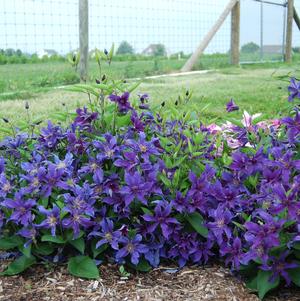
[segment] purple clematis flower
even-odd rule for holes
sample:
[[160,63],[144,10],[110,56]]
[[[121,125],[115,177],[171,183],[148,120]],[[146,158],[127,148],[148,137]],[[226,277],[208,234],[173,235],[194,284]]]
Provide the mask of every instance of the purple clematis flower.
[[125,170],[129,172],[133,172],[136,167],[140,164],[140,160],[138,156],[135,152],[125,152],[123,153],[124,159],[120,158],[114,161],[114,163],[113,163],[115,166],[124,168]]
[[192,185],[190,189],[187,194],[187,197],[193,199],[203,199],[203,194],[209,191],[209,180],[214,174],[214,172],[209,169],[207,170],[209,171],[205,170],[199,178],[192,172],[189,173],[189,179],[192,184]]
[[224,239],[223,237],[224,233],[228,240],[232,237],[232,231],[230,227],[228,225],[231,221],[233,217],[233,214],[228,209],[224,209],[220,204],[217,209],[211,209],[209,212],[210,217],[214,219],[214,221],[213,222],[209,222],[208,225],[209,228],[213,233],[216,238],[219,245],[222,245]]
[[300,112],[298,111],[297,110],[294,118],[290,117],[288,117],[282,118],[282,122],[285,126],[286,124],[287,131],[287,135],[290,143],[294,143],[298,137],[300,133]]
[[280,244],[279,237],[279,233],[285,221],[284,219],[279,220],[263,210],[259,210],[258,215],[264,223],[246,222],[244,226],[247,230],[244,236],[246,241],[251,245],[251,249],[258,250],[258,253],[264,254],[267,252],[263,251],[277,246]]
[[289,183],[290,179],[290,177],[294,169],[298,171],[300,171],[300,160],[296,160],[293,158],[296,153],[290,150],[284,152],[284,149],[280,147],[274,147],[271,152],[274,157],[274,161],[269,160],[268,165],[274,167],[278,167],[281,173],[282,179],[285,184]]
[[139,234],[137,234],[131,239],[127,237],[121,237],[119,241],[122,245],[123,243],[123,247],[117,251],[116,256],[117,261],[118,261],[125,258],[128,254],[131,258],[131,260],[132,264],[136,265],[139,263],[139,259],[141,255],[147,253],[149,249],[146,245],[141,243],[143,237]]
[[287,262],[286,259],[289,255],[289,251],[285,251],[277,258],[273,256],[270,257],[270,261],[267,265],[267,263],[263,264],[260,268],[263,270],[268,271],[272,271],[272,274],[269,280],[270,282],[274,282],[277,278],[281,276],[285,279],[285,280],[288,287],[291,283],[291,279],[288,273],[288,270],[298,268],[299,264],[295,262]]
[[196,233],[175,233],[172,237],[174,241],[170,250],[168,253],[168,257],[173,258],[177,258],[178,260],[179,266],[182,267],[187,263],[187,261],[191,260],[193,255],[197,252],[198,248],[198,242],[199,240]]
[[87,131],[91,131],[92,127],[92,122],[96,120],[98,117],[98,113],[96,112],[89,113],[86,107],[82,108],[77,108],[76,112],[77,114],[73,124],[83,130]]
[[233,100],[232,98],[226,105],[226,110],[227,112],[231,112],[234,111],[239,110],[239,106],[237,106]]
[[60,160],[58,156],[56,155],[54,155],[54,163],[50,163],[49,165],[54,165],[56,169],[57,169],[64,172],[62,173],[66,175],[71,175],[73,171],[73,169],[72,164],[74,159],[73,158],[73,154],[72,154],[68,152],[63,160]]
[[296,98],[300,99],[300,81],[297,82],[295,78],[291,78],[290,83],[290,85],[288,87],[289,94],[288,101],[291,102]]
[[118,246],[119,240],[121,236],[121,231],[117,230],[115,231],[113,230],[114,226],[113,221],[107,218],[104,218],[100,223],[101,228],[101,232],[99,231],[93,231],[88,235],[91,236],[101,237],[101,239],[97,242],[96,247],[97,248],[101,247],[104,244],[110,244],[110,245],[113,249],[118,250]]
[[141,176],[139,172],[136,172],[132,174],[125,172],[125,181],[127,185],[128,186],[124,186],[120,189],[120,193],[124,195],[124,199],[127,207],[135,198],[139,201],[146,205],[147,205],[147,201],[145,197],[149,195],[151,187],[152,187],[152,183],[148,182],[146,182],[144,178]]
[[232,243],[230,244],[225,244],[221,245],[220,250],[221,257],[222,256],[226,256],[225,260],[225,264],[227,265],[231,264],[231,269],[235,270],[239,270],[239,269],[243,254],[242,245],[241,241],[239,237],[235,237]]
[[0,157],[0,174],[4,173],[5,169],[5,159],[2,157]]
[[129,147],[133,149],[136,153],[140,154],[143,159],[148,160],[150,155],[156,155],[158,156],[160,154],[156,145],[156,142],[159,141],[155,138],[154,137],[151,141],[147,141],[146,138],[146,136],[144,132],[140,132],[138,141],[134,140],[128,140],[127,143]]
[[49,165],[47,170],[46,172],[41,179],[43,183],[42,187],[41,192],[44,197],[49,197],[51,194],[53,189],[54,189],[61,186],[62,184],[64,188],[63,179],[64,170],[62,169],[57,169],[55,165],[51,164],[52,165]]
[[270,211],[274,214],[277,214],[281,212],[286,209],[288,210],[288,215],[292,220],[297,219],[298,219],[300,214],[299,210],[299,206],[300,206],[298,199],[297,201],[297,196],[298,192],[297,189],[289,189],[287,192],[286,190],[282,184],[276,184],[273,189],[273,191],[275,195],[275,200],[272,205],[272,207]]
[[13,186],[11,182],[12,181],[8,181],[4,173],[0,173],[0,199],[1,197],[3,198],[7,196],[7,194],[8,194],[12,191],[13,187]]
[[93,141],[93,145],[94,145],[96,149],[100,151],[97,155],[97,159],[100,163],[101,162],[105,160],[112,160],[118,157],[119,155],[119,146],[118,146],[116,137],[115,137],[110,134],[105,134],[104,136],[105,140],[104,142],[96,140]]
[[143,94],[138,94],[140,102],[139,108],[143,110],[147,110],[149,109],[149,105],[147,103],[149,99],[149,95],[145,93]]
[[82,136],[78,137],[76,135],[73,131],[69,131],[67,134],[67,142],[68,140],[67,149],[68,151],[77,155],[81,155],[85,153],[89,145],[89,144]]
[[171,217],[170,216],[172,209],[171,205],[166,202],[159,202],[156,206],[154,210],[154,215],[147,214],[143,215],[143,219],[148,222],[153,222],[153,224],[148,227],[148,229],[149,233],[154,232],[157,227],[160,226],[162,231],[163,236],[167,239],[168,239],[173,230],[172,226],[181,224],[176,220],[178,219]]
[[64,135],[61,128],[58,126],[54,126],[49,120],[47,128],[45,128],[41,129],[40,137],[39,138],[40,145],[41,145],[47,148],[51,149],[55,148],[60,141],[64,138]]
[[52,210],[46,210],[43,206],[39,206],[38,208],[40,213],[41,213],[46,216],[46,219],[36,226],[36,228],[40,228],[51,229],[51,234],[54,238],[56,235],[56,228],[60,223],[60,209],[55,205],[54,205]]
[[180,213],[186,212],[190,212],[190,205],[189,201],[187,197],[182,195],[183,194],[179,191],[176,192],[176,196],[175,198],[171,203],[174,208],[174,209]]
[[136,132],[140,132],[144,131],[145,125],[144,123],[140,118],[135,110],[133,110],[131,116],[131,118],[130,118],[133,125],[134,129]]
[[36,237],[38,234],[37,230],[34,228],[23,228],[17,232],[17,234],[23,237],[28,239],[24,245],[25,248],[28,248],[32,242],[36,243]]
[[81,211],[75,210],[74,210],[70,212],[70,216],[62,220],[62,224],[63,228],[72,229],[74,234],[73,237],[75,239],[79,236],[80,232],[80,226],[85,229],[86,229],[92,226],[94,224],[93,223],[90,219],[83,215]]
[[26,227],[34,220],[34,216],[31,212],[31,209],[36,205],[36,201],[32,199],[25,200],[24,195],[22,191],[20,191],[15,193],[13,201],[12,199],[7,199],[1,203],[2,206],[9,209],[13,209],[12,213],[8,220],[13,221],[17,224],[21,224]]
[[124,113],[125,113],[132,109],[132,108],[129,101],[129,96],[130,96],[129,92],[125,92],[120,96],[113,94],[109,95],[109,97],[110,101],[115,102],[118,106],[118,108],[119,112]]

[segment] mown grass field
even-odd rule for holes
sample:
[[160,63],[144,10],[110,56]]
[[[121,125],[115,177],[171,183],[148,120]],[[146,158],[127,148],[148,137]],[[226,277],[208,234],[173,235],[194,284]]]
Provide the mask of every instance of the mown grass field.
[[[0,65],[0,100],[19,98],[25,99],[31,97],[36,93],[46,91],[53,87],[72,84],[79,82],[79,76],[71,66],[66,62],[49,62],[45,63],[25,64],[18,64]],[[122,61],[114,61],[109,69],[106,63],[102,63],[102,74],[109,74],[115,78],[130,78],[143,77],[151,75],[170,73],[174,71],[178,71],[184,64],[187,59],[174,59],[159,58],[152,60]],[[197,70],[202,69],[217,68],[224,67],[229,65],[229,59],[227,55],[217,55],[211,55],[203,56],[196,67]],[[99,75],[99,68],[95,61],[91,60],[89,63],[89,80],[94,81]]]
[[[192,102],[197,104],[199,110],[208,105],[208,107],[203,113],[203,121],[213,120],[219,122],[228,116],[225,111],[225,105],[231,97],[240,107],[241,111],[231,113],[230,117],[240,118],[242,109],[252,113],[262,112],[266,118],[274,118],[286,113],[289,106],[287,102],[287,82],[277,79],[274,75],[284,75],[296,71],[296,66],[284,66],[273,68],[268,67],[255,69],[254,67],[232,68],[225,68],[218,71],[211,71],[204,74],[200,74],[184,76],[158,78],[144,81],[132,95],[133,98],[140,92],[146,92],[150,94],[151,98],[151,105],[161,104],[162,100],[166,102],[166,106],[173,105],[179,94],[186,89],[193,91]],[[66,91],[62,89],[53,90],[43,93],[38,93],[32,98],[28,100],[30,107],[29,113],[32,118],[41,118],[45,120],[53,118],[52,114],[63,110],[74,111],[76,107],[87,104],[87,98],[85,95]],[[23,121],[29,118],[24,107],[25,100],[19,99],[0,101],[0,117],[7,118],[17,125],[20,120]]]

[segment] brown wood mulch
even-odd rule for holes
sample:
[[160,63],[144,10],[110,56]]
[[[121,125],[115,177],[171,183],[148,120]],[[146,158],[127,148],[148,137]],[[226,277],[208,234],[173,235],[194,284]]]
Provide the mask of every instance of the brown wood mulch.
[[[81,279],[68,275],[66,268],[62,266],[48,269],[43,266],[39,265],[18,276],[4,277],[0,277],[0,301],[66,301],[70,300],[75,301],[109,301],[120,301],[118,300],[135,301],[141,300],[150,301],[161,301],[170,300],[174,301],[185,300],[242,301],[255,301],[259,300],[257,296],[250,292],[240,280],[230,274],[229,270],[216,265],[209,267],[187,267],[175,273],[173,269],[161,267],[148,273],[133,273],[128,277],[122,277],[116,266],[110,265],[106,265],[100,266],[101,279],[95,280],[89,280]],[[300,290],[283,288],[275,292],[264,300],[268,301],[293,301],[300,300]]]

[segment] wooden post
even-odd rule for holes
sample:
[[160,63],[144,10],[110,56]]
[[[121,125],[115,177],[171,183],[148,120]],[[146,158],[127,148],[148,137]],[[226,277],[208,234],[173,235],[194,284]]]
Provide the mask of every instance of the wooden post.
[[79,0],[79,30],[80,60],[79,65],[80,77],[81,81],[82,81],[86,82],[88,73],[88,39],[89,35],[88,14],[88,0]]
[[233,8],[231,14],[231,64],[236,65],[238,65],[240,60],[240,1],[238,1]]
[[230,0],[228,4],[222,13],[219,18],[209,31],[201,42],[198,47],[195,51],[182,68],[181,71],[184,72],[191,71],[193,67],[197,61],[200,56],[206,48],[223,23],[237,2],[239,0]]
[[295,22],[296,23],[299,30],[300,30],[300,20],[299,16],[295,7],[293,9],[293,15]]
[[294,0],[288,0],[287,9],[287,19],[286,38],[285,57],[285,61],[289,63],[292,59],[292,29],[293,25],[294,7]]

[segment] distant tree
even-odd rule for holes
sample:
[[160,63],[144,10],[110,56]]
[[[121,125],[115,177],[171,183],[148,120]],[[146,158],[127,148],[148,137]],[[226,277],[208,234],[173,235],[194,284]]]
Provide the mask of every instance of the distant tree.
[[258,52],[260,48],[257,44],[253,42],[248,42],[250,43],[244,44],[241,48],[241,52],[244,53],[253,53]]
[[10,48],[5,50],[5,55],[8,56],[13,56],[15,54],[15,50]]
[[153,50],[153,55],[156,56],[166,56],[167,52],[166,54],[166,49],[164,45],[162,44],[156,44]]
[[22,51],[19,49],[17,49],[15,53],[17,56],[22,56]]
[[126,54],[133,54],[134,52],[134,50],[132,46],[126,41],[122,41],[118,48],[116,53],[117,55]]

